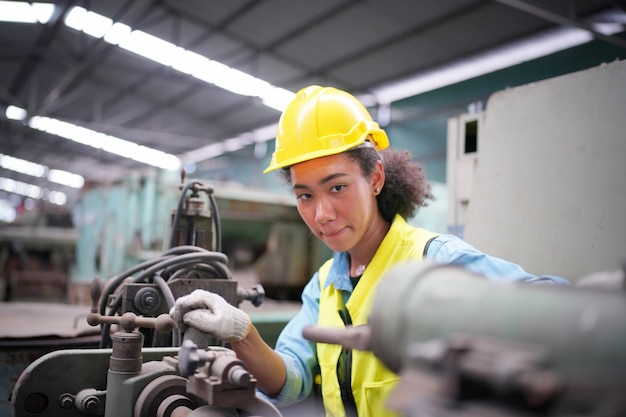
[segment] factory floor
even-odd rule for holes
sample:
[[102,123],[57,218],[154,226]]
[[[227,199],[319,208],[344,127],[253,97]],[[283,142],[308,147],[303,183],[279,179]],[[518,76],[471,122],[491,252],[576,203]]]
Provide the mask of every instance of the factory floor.
[[[78,348],[97,348],[100,340],[99,327],[90,327],[85,320],[91,308],[87,305],[73,305],[37,300],[25,300],[21,301],[0,302],[0,376],[0,417],[11,417],[11,410],[8,398],[18,377],[27,366],[40,357],[54,350]],[[300,302],[282,301],[266,298],[258,308],[247,301],[241,303],[240,308],[247,312],[267,343],[273,346],[280,331],[287,321],[296,314],[300,306]],[[259,283],[254,270],[250,268],[231,271],[240,288],[248,290]],[[309,401],[299,405],[284,409],[284,416],[307,417],[312,414],[302,408],[310,409]]]

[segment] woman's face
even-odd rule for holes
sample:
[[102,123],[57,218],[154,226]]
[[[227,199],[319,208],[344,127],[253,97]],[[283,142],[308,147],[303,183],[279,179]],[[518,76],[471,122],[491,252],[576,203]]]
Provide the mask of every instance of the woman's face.
[[297,200],[297,207],[301,216],[312,232],[324,242],[331,250],[340,252],[349,251],[363,241],[375,217],[379,215],[372,180],[375,176],[367,177],[363,175],[357,162],[348,160],[345,156],[339,154],[314,159],[297,164],[290,168],[292,188]]

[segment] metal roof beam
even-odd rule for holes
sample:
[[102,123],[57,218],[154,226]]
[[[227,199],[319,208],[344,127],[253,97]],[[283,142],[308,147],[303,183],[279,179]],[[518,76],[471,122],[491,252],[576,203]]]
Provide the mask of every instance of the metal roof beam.
[[593,28],[593,26],[579,20],[566,17],[528,1],[518,0],[494,0],[500,3],[533,15],[540,18],[563,26],[572,27],[585,30],[591,33],[595,38],[615,45],[626,49],[626,39],[615,36],[606,35]]

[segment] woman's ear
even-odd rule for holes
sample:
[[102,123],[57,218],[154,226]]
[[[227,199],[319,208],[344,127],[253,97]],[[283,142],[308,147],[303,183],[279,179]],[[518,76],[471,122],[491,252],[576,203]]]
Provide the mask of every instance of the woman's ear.
[[377,161],[375,166],[371,174],[370,179],[371,185],[373,190],[376,195],[380,194],[385,182],[385,177],[384,166],[382,161]]

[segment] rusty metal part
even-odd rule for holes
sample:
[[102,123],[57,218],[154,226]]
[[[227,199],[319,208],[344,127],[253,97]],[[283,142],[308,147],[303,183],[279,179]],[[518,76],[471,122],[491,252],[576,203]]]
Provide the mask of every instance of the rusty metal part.
[[235,352],[227,348],[216,346],[205,349],[200,349],[191,342],[186,340],[180,350],[177,358],[167,357],[163,360],[173,367],[178,368],[180,372],[189,375],[187,388],[187,392],[205,401],[207,405],[195,409],[188,417],[233,417],[241,415],[235,410],[244,411],[246,416],[253,417],[282,417],[282,413],[269,401],[255,394],[256,380],[247,370],[244,365],[236,356]]
[[348,325],[344,329],[322,328],[315,326],[308,326],[303,329],[303,337],[308,340],[314,341],[320,343],[337,344],[342,346],[347,349],[367,350],[371,350],[371,330],[369,325],[363,325],[355,326]]
[[[86,416],[74,404],[76,398],[81,391],[89,389],[104,391],[107,386],[107,373],[112,349],[62,349],[44,355],[31,364],[18,379],[13,389],[10,399],[15,417],[77,417]],[[170,357],[177,354],[178,348],[143,349],[142,353],[144,360],[159,363],[165,357]],[[162,368],[173,369],[168,365],[164,364]]]
[[[435,340],[411,345],[407,351],[404,369],[421,369],[428,373],[437,373],[437,389],[431,393],[450,404],[473,398],[496,398],[513,402],[528,409],[536,410],[547,405],[561,393],[563,386],[561,378],[550,368],[549,356],[544,348],[490,338],[466,335],[455,335],[445,340]],[[406,403],[406,399],[402,400],[395,396],[399,403]],[[409,394],[413,400],[415,394]]]
[[238,301],[240,302],[244,300],[248,300],[256,307],[260,306],[265,300],[265,292],[264,287],[260,284],[258,284],[253,286],[250,290],[245,290],[239,287],[237,289]]
[[113,345],[109,368],[109,372],[128,374],[135,374],[141,372],[143,360],[142,353],[143,337],[140,333],[136,332],[129,333],[125,332],[116,332],[112,337]]
[[196,406],[196,404],[186,396],[176,394],[168,397],[162,401],[158,408],[157,412],[156,417],[187,417],[192,411]]
[[173,404],[169,398],[173,396],[179,400],[181,396],[187,400],[176,401],[177,407],[186,407],[191,409],[195,408],[199,405],[196,399],[187,393],[186,389],[187,383],[187,379],[174,375],[163,375],[150,382],[140,393],[136,401],[134,411],[134,417],[154,417],[159,415],[158,412],[164,402],[166,409]]
[[138,316],[131,312],[124,313],[122,316],[104,316],[98,313],[98,306],[103,287],[101,280],[97,277],[92,281],[91,292],[92,303],[91,310],[87,317],[87,322],[92,326],[97,326],[103,324],[117,324],[121,326],[125,332],[129,333],[139,327],[148,328],[153,328],[161,333],[167,333],[171,332],[175,325],[175,323],[168,314],[162,314],[155,318]]
[[209,406],[224,408],[233,408],[246,411],[253,410],[261,411],[268,416],[282,416],[276,408],[256,397],[256,379],[249,372],[242,361],[238,359],[231,349],[198,349],[196,345],[187,339],[179,351],[178,366],[180,372],[189,376],[187,391],[206,401]]
[[152,284],[153,285],[141,287],[135,294],[133,298],[134,305],[139,309],[139,314],[150,315],[156,315],[156,313],[160,311],[160,307],[164,302],[163,298],[158,290],[158,285]]
[[[104,414],[105,403],[106,399],[106,391],[102,390],[96,390],[92,388],[88,388],[80,391],[74,396],[74,404],[78,410],[84,413],[94,415],[100,415]],[[62,408],[70,408],[66,406],[64,407],[60,398],[60,404]]]

